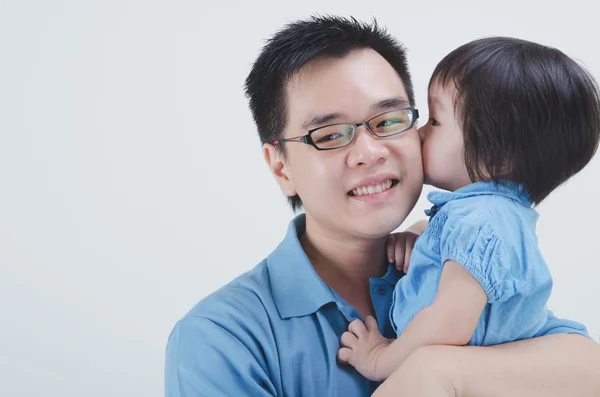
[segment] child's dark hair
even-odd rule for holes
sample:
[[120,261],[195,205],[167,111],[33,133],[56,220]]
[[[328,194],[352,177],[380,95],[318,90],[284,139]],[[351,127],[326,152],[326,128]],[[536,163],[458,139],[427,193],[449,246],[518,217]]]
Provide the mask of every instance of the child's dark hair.
[[476,40],[466,44],[449,53],[435,68],[429,84],[438,83],[445,87],[451,82],[455,87],[454,109],[464,133],[464,154],[466,167],[472,180],[511,180],[521,184],[535,204],[539,204],[552,191],[583,168],[592,158],[598,147],[600,134],[600,95],[597,82],[583,67],[557,49],[514,38],[495,37]]
[[[403,82],[410,103],[414,105],[414,94],[411,77],[408,68],[404,47],[380,26],[374,20],[371,24],[358,21],[353,18],[346,18],[335,16],[315,16],[305,20],[300,20],[289,24],[269,39],[254,64],[245,82],[245,88],[252,114],[262,143],[271,142],[280,138],[286,124],[286,107],[285,88],[290,79],[312,60],[322,58],[343,58],[353,50],[372,49],[381,55],[394,69]],[[303,205],[298,195],[288,198],[293,211],[298,209]],[[276,146],[281,151],[285,159],[285,144]]]

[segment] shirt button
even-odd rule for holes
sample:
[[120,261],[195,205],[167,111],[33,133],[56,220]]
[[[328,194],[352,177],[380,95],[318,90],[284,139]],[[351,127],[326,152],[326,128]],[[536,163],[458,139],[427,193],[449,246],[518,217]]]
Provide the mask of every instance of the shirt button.
[[387,291],[386,289],[382,287],[383,288],[380,288],[376,291],[381,295],[382,295],[386,293]]

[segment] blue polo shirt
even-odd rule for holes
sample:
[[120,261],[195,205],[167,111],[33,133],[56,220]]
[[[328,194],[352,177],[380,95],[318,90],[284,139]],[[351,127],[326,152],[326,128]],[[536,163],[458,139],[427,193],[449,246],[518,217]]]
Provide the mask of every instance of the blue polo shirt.
[[[370,396],[378,384],[363,377],[350,366],[339,364],[336,359],[340,345],[339,340],[351,320],[362,316],[319,278],[300,245],[299,238],[305,231],[305,216],[300,214],[290,224],[286,237],[268,257],[251,270],[202,300],[176,324],[170,336],[166,350],[165,393],[167,397],[232,396]],[[371,296],[381,331],[388,338],[396,337],[389,318],[393,290],[401,274],[390,265],[384,277],[370,279]],[[560,328],[561,323],[550,313],[548,320],[540,335],[566,331]]]
[[[350,366],[339,364],[336,359],[340,345],[339,340],[352,320],[361,317],[357,310],[342,299],[340,295],[321,280],[301,247],[299,240],[305,229],[305,215],[299,215],[290,223],[287,236],[269,256],[254,268],[202,300],[176,324],[169,339],[166,354],[166,397],[225,396],[370,396],[378,384],[363,377]],[[393,289],[401,274],[390,265],[384,277],[370,279],[371,295],[381,331],[387,337],[395,337],[389,318]]]

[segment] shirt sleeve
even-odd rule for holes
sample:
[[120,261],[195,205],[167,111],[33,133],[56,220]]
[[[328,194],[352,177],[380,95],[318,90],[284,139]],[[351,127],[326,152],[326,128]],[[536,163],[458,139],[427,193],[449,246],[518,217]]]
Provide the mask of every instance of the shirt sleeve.
[[242,396],[261,397],[276,396],[277,392],[269,376],[267,361],[261,341],[266,345],[264,335],[270,327],[265,327],[255,321],[249,312],[245,316],[238,317],[238,321],[225,321],[219,316],[206,317],[200,316],[186,316],[175,325],[167,343],[165,367],[165,397],[199,397]]
[[525,272],[522,265],[511,258],[502,240],[488,223],[482,218],[470,215],[455,221],[443,230],[441,241],[441,252],[442,264],[448,260],[452,260],[462,265],[480,284],[488,296],[488,303],[502,302],[518,294],[523,294],[527,288]]
[[591,339],[587,329],[585,326],[577,322],[570,320],[562,319],[555,316],[553,312],[549,310],[548,313],[548,319],[544,325],[538,332],[534,337],[556,334],[578,334]]

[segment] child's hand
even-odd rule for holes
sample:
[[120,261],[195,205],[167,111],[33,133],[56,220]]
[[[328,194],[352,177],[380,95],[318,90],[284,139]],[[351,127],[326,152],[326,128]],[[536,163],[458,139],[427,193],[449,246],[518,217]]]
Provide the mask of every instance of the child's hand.
[[389,236],[387,242],[387,249],[388,261],[391,263],[395,263],[396,268],[400,271],[407,273],[409,265],[409,260],[416,240],[418,235],[407,230],[406,232],[394,233]]
[[343,363],[352,365],[360,373],[366,378],[375,381],[380,381],[386,379],[391,373],[381,373],[386,372],[385,365],[381,365],[382,352],[388,347],[391,341],[380,334],[378,327],[377,322],[373,316],[367,316],[364,323],[357,319],[353,320],[348,327],[348,331],[343,334],[341,338],[341,347],[338,353],[338,360]]

